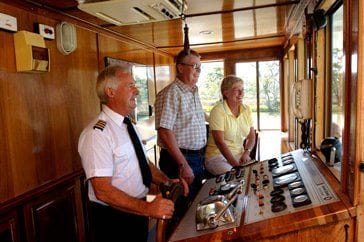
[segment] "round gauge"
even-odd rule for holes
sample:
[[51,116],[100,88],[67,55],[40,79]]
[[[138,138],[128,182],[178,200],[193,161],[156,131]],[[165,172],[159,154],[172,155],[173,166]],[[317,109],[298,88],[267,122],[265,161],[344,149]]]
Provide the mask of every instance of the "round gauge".
[[274,179],[274,183],[278,185],[285,185],[292,182],[298,178],[298,177],[297,173],[292,173],[278,177]]
[[303,187],[299,187],[297,188],[296,188],[292,190],[291,189],[291,194],[294,195],[299,195],[303,193],[305,193],[305,189]]
[[285,199],[285,197],[281,195],[279,195],[272,197],[272,199],[270,201],[272,204],[278,202],[283,202]]
[[240,182],[233,181],[231,182],[229,182],[225,184],[220,186],[220,190],[223,191],[227,191],[236,187],[239,183]]
[[231,185],[228,183],[225,184],[220,186],[220,190],[223,191],[229,191],[227,190],[231,189]]
[[272,172],[273,175],[277,175],[284,174],[288,172],[293,171],[295,167],[293,166],[295,165],[290,164],[292,165],[287,165],[277,168],[273,169]]
[[297,181],[293,182],[289,184],[288,183],[288,188],[291,189],[292,189],[303,186],[303,183],[300,181]]
[[308,200],[308,196],[303,194],[304,195],[300,195],[293,198],[293,202],[296,203],[300,203],[305,201]]
[[278,212],[282,211],[287,208],[287,205],[285,203],[281,202],[277,202],[277,203],[272,204],[271,209],[272,212]]
[[292,154],[290,153],[286,154],[283,154],[281,157],[282,159],[292,157]]
[[282,194],[284,192],[283,189],[278,188],[276,189],[275,189],[272,191],[270,193],[271,196],[276,196]]
[[269,164],[276,163],[278,162],[277,158],[273,158],[269,160],[268,161]]
[[284,160],[294,160],[293,156],[289,155],[290,156],[282,156],[281,158],[282,162]]

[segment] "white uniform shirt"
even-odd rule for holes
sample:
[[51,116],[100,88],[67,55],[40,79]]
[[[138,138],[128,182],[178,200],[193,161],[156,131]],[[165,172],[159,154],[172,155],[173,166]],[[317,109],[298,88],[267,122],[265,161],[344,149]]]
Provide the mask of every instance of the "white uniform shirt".
[[[78,150],[82,160],[82,164],[86,174],[87,179],[94,177],[112,177],[112,185],[133,197],[141,198],[146,196],[148,192],[148,188],[143,184],[142,177],[137,157],[134,148],[127,130],[126,124],[123,123],[124,117],[104,105],[103,110],[96,119],[91,122],[82,132],[79,139]],[[96,198],[91,182],[89,184],[89,196],[90,200],[104,204]],[[105,128],[94,128],[99,119],[106,122]]]

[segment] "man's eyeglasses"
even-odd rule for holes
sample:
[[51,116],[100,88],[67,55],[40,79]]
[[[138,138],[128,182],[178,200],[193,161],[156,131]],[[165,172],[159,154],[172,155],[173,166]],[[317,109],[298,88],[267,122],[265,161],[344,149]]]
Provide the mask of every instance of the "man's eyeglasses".
[[195,70],[199,72],[201,71],[201,64],[196,64],[198,63],[194,64],[180,63],[182,65],[190,66]]

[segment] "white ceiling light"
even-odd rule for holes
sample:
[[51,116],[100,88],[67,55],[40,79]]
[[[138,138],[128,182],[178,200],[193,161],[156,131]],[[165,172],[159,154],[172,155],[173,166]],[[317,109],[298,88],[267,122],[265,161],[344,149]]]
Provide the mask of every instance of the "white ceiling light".
[[101,0],[91,0],[93,1],[78,0],[78,8],[83,11],[88,13],[115,25],[127,25],[160,21],[179,18],[183,7],[186,11],[187,7],[183,0],[111,0],[107,1]]

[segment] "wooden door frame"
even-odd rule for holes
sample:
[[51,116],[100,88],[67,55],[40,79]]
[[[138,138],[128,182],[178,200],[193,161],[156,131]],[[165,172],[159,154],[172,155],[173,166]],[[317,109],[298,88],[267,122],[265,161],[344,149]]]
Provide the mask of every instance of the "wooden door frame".
[[364,174],[362,171],[360,174],[358,167],[360,162],[364,162],[364,97],[364,72],[362,68],[364,64],[364,16],[363,18],[364,10],[363,11],[364,5],[363,1],[353,0],[353,1],[357,2],[359,19],[358,20],[359,24],[358,45],[358,67],[357,102],[357,123],[356,146],[356,167],[358,171],[357,174],[357,189],[354,189],[358,192],[356,193],[357,201],[357,210],[356,241],[364,241],[363,235],[361,239],[359,236],[364,234],[364,203],[363,196],[360,196],[360,194],[364,194]]

